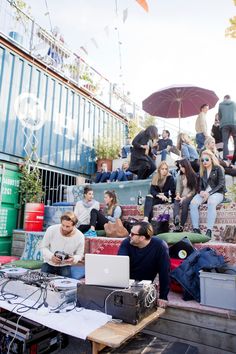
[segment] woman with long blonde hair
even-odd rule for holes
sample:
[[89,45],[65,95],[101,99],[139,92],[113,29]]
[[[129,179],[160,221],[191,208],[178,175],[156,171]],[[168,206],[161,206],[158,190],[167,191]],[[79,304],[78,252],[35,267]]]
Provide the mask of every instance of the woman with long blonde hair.
[[144,221],[151,221],[153,214],[153,205],[168,203],[170,195],[173,203],[175,196],[175,182],[173,177],[169,171],[169,167],[166,161],[162,161],[158,166],[156,174],[153,176],[150,189],[150,193],[146,196],[144,208]]
[[198,173],[199,171],[199,155],[195,147],[192,142],[190,137],[185,133],[180,133],[177,138],[177,148],[181,153],[182,160],[183,159],[185,159],[189,160],[192,167],[195,172]]
[[190,212],[192,223],[194,233],[201,233],[199,227],[199,206],[204,203],[207,203],[207,229],[206,234],[210,239],[212,235],[212,230],[215,222],[216,216],[216,206],[223,201],[224,197],[225,190],[225,178],[224,171],[213,152],[209,150],[202,151],[200,162],[200,191],[192,200],[190,206]]

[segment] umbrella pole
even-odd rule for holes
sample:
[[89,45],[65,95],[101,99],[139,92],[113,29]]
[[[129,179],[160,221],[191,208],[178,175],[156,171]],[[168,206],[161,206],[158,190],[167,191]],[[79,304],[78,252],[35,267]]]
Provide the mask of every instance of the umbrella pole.
[[181,112],[181,103],[179,103],[178,115],[179,123],[179,134],[180,132],[180,126]]

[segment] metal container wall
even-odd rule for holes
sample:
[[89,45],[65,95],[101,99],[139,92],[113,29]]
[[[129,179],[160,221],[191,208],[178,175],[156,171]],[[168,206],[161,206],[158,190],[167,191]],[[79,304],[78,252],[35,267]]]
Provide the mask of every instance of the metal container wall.
[[126,121],[112,114],[109,110],[83,95],[80,91],[73,88],[62,80],[37,66],[0,43],[0,153],[19,158],[24,158],[28,154],[34,160],[39,158],[40,163],[76,173],[91,174],[95,171],[94,157],[94,144],[99,136],[108,136],[122,142],[125,136]]

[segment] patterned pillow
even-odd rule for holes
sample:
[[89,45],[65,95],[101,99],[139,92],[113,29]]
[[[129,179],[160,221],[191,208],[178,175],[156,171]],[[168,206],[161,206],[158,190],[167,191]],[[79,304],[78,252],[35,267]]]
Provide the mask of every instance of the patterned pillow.
[[43,263],[43,261],[29,260],[18,260],[7,264],[7,266],[13,266],[23,268],[34,270],[35,269],[40,269]]
[[43,259],[40,248],[40,244],[42,240],[43,236],[43,234],[29,233],[31,232],[27,233],[26,234],[25,241],[25,245],[23,253],[21,257],[21,260],[34,260],[39,261],[43,260]]

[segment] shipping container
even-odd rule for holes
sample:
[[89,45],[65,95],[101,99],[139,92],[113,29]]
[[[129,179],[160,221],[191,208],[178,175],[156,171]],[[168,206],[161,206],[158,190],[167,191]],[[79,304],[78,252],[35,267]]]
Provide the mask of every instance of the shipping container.
[[57,75],[12,44],[6,42],[0,37],[0,159],[17,162],[28,156],[33,160],[38,160],[41,166],[75,174],[92,175],[95,171],[95,155],[94,146],[98,137],[110,137],[123,143],[126,135],[127,127],[127,121],[111,110],[88,95],[84,94],[80,89],[68,82],[61,75]]

